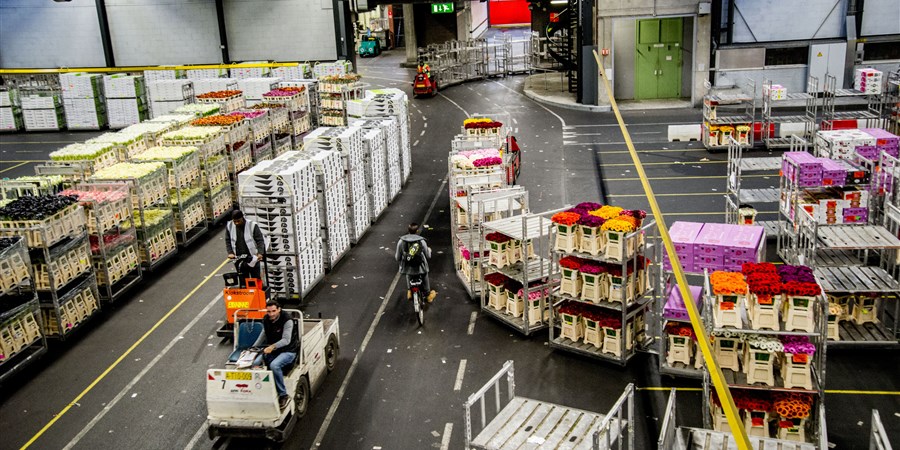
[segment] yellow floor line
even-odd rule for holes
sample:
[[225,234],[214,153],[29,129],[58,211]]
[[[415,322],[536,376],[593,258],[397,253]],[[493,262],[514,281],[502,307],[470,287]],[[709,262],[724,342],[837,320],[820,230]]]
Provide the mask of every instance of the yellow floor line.
[[0,173],[2,173],[15,169],[24,165],[32,163],[29,161],[25,161],[27,162],[22,162],[5,169],[0,170]]
[[[648,180],[652,181],[661,180],[676,180],[699,179],[725,179],[727,175],[712,175],[710,176],[683,176],[661,177],[648,177]],[[629,178],[606,178],[603,180],[607,182],[620,181],[640,181],[640,177],[631,177]],[[777,173],[772,175],[742,175],[741,179],[754,178],[778,178]]]
[[[703,148],[689,148],[687,149],[669,149],[647,150],[637,150],[637,153],[672,153],[695,152],[702,152],[706,153],[708,151]],[[627,150],[614,150],[610,151],[599,151],[598,153],[600,156],[608,154],[627,154],[630,152]]]
[[[889,391],[867,390],[827,390],[823,391],[827,394],[848,395],[866,395],[889,396],[900,396],[900,391]],[[641,391],[671,391],[672,387],[650,386],[646,387],[637,387],[636,390]],[[690,387],[675,387],[675,391],[702,391],[702,388]]]
[[209,274],[175,305],[119,357],[58,413],[20,448],[20,450],[27,449],[59,420],[63,416],[100,382],[114,369],[137,347],[161,325],[191,297],[208,281],[213,278],[216,273],[230,261],[225,260]]
[[[655,194],[656,197],[667,197],[674,196],[672,197],[689,196],[722,196],[726,194],[723,192],[705,192],[703,193],[675,193]],[[621,198],[631,197],[635,198],[640,197],[645,197],[645,194],[609,194],[608,197],[610,198],[623,197]]]
[[[669,165],[678,166],[686,166],[696,164],[726,164],[728,161],[673,161],[671,162],[643,162],[642,165],[647,166],[660,166],[664,165],[669,166]],[[632,163],[601,163],[599,167],[617,167],[621,166],[628,167],[632,167],[635,165]]]

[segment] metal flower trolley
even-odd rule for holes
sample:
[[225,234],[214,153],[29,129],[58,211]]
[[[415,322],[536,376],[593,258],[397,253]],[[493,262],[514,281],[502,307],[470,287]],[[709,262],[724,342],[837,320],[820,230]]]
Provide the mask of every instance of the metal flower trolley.
[[42,316],[43,333],[46,337],[64,340],[69,333],[85,322],[100,308],[96,280],[92,264],[84,211],[80,205],[72,204],[41,220],[22,220],[0,221],[0,236],[24,235],[27,244]]
[[[631,232],[601,231],[598,226],[592,233],[597,234],[601,244],[587,244],[591,234],[577,228],[589,228],[579,225],[555,224],[553,238],[556,243],[553,255],[553,265],[561,274],[561,284],[551,292],[552,304],[549,319],[550,323],[549,344],[551,348],[568,351],[625,365],[636,352],[650,347],[652,339],[646,328],[653,312],[653,303],[656,287],[651,274],[653,267],[650,262],[659,260],[658,246],[654,245],[656,224],[654,220],[644,220],[637,229]],[[578,236],[573,245],[568,247],[563,242],[564,228],[567,235],[574,234]],[[581,265],[577,268],[566,262],[575,260]]]
[[[779,266],[777,273],[771,263],[744,264],[743,274],[735,273],[739,278],[750,280],[755,276],[780,278],[779,293],[771,295],[775,312],[774,321],[761,321],[752,312],[753,304],[767,295],[752,289],[742,294],[714,294],[710,275],[705,276],[703,317],[707,330],[713,341],[713,351],[741,415],[741,420],[749,436],[778,439],[796,442],[817,443],[825,440],[824,417],[825,350],[827,313],[825,299],[822,293],[789,291],[787,286],[797,282],[787,274],[805,271],[807,277],[812,269],[793,266]],[[721,433],[730,431],[725,415],[712,388],[708,370],[704,370],[704,426]],[[765,272],[765,266],[773,270],[768,273],[752,273],[756,271]],[[817,284],[804,282],[812,287]]]
[[[519,448],[562,448],[588,450],[634,450],[634,384],[629,384],[606,415],[518,396],[515,392],[514,361],[507,361],[501,370],[488,381],[480,390],[469,396],[465,404],[465,449],[495,450]],[[486,399],[493,390],[493,407],[489,411]],[[479,421],[472,422],[475,414]]]
[[528,195],[526,190],[519,186],[480,191],[471,186],[466,188],[460,197],[451,197],[451,202],[456,204],[451,206],[451,228],[454,247],[454,257],[457,274],[471,297],[475,298],[480,296],[482,285],[482,270],[488,259],[487,248],[482,247],[480,226],[485,221],[512,217],[523,214],[528,211]]
[[101,300],[112,302],[118,299],[142,279],[140,253],[134,223],[132,202],[130,196],[130,187],[124,183],[80,183],[60,194],[77,196],[87,215],[87,225],[90,241],[90,248]]
[[551,224],[550,217],[555,211],[540,214],[530,213],[484,222],[481,227],[481,248],[486,249],[487,260],[483,267],[481,294],[481,309],[490,316],[526,335],[547,327],[549,319],[550,292],[559,274],[550,257],[550,234]]
[[47,351],[47,342],[41,324],[40,308],[27,249],[24,237],[16,236],[6,239],[0,251],[0,382],[17,372],[36,360]]

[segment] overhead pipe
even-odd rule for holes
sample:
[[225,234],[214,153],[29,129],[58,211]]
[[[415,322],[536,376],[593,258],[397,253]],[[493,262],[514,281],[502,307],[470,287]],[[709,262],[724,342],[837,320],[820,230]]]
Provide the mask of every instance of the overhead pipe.
[[109,27],[109,23],[105,4],[105,0],[95,0],[95,4],[98,16],[98,21],[100,29],[101,39],[105,60],[106,67],[115,67],[114,55]]

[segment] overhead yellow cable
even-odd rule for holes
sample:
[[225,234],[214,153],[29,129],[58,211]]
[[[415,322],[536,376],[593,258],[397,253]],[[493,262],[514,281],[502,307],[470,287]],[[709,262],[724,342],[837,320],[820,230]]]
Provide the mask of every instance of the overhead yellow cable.
[[[654,216],[680,290],[683,298],[692,298],[682,267],[669,234],[668,229],[653,192],[649,181],[619,110],[603,65],[595,49],[593,53],[598,65],[607,95],[639,177]],[[711,350],[709,338],[701,322],[700,315],[694,302],[686,301],[685,305],[695,334],[715,389],[725,414],[731,431],[740,450],[751,450],[750,442],[745,428],[739,417],[738,412],[723,374]]]

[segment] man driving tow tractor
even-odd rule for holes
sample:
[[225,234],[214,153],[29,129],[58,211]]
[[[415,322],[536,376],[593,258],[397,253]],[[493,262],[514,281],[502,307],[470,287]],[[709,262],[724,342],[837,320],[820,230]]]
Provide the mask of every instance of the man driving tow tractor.
[[422,59],[419,59],[417,69],[417,73],[423,73],[427,76],[430,81],[433,81],[432,74],[431,76],[430,68],[429,64]]
[[262,366],[264,361],[268,368],[272,371],[280,408],[284,409],[289,400],[284,382],[284,368],[291,365],[295,361],[299,347],[299,330],[295,328],[295,322],[286,314],[282,314],[281,304],[276,300],[269,300],[266,304],[266,315],[263,319],[263,329],[253,346],[258,348],[265,344],[261,354],[254,361],[253,366]]

